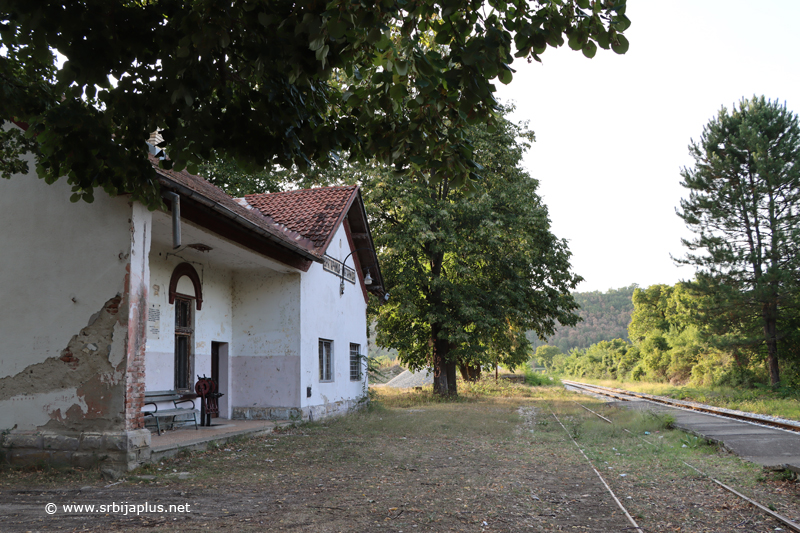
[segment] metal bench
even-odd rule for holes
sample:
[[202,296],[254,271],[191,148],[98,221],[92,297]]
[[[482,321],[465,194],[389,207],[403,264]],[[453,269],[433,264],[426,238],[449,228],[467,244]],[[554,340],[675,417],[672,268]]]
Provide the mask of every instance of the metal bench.
[[[181,393],[173,390],[171,391],[145,391],[145,406],[152,405],[154,409],[151,411],[143,411],[144,417],[151,417],[155,419],[158,435],[161,436],[161,431],[159,417],[171,417],[171,422],[173,425],[177,422],[176,417],[184,415],[191,415],[191,419],[187,418],[183,421],[194,421],[195,429],[198,430],[197,416],[198,412],[194,406],[195,395]],[[169,402],[170,400],[173,404],[173,408],[165,409],[159,409],[158,402]],[[180,407],[185,404],[191,404],[191,407]]]

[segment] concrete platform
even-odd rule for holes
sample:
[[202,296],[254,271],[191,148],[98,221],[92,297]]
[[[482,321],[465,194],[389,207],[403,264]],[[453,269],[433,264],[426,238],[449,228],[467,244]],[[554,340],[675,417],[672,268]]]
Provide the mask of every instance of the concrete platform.
[[260,420],[232,420],[216,418],[212,420],[212,426],[201,426],[196,430],[193,425],[162,432],[160,436],[154,431],[151,437],[151,461],[155,462],[165,458],[173,457],[182,451],[201,451],[206,449],[210,443],[222,444],[237,437],[255,437],[272,433],[275,427],[289,424],[289,421]]
[[668,414],[675,418],[675,426],[678,428],[716,443],[745,460],[771,468],[784,468],[800,473],[800,434],[784,430],[750,424],[709,414],[669,407],[659,404],[642,400],[640,401],[619,401],[609,402],[609,405]]

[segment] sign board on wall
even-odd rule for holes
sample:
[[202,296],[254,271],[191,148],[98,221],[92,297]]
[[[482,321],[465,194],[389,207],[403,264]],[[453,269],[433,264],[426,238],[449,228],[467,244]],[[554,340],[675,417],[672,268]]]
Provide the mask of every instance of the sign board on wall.
[[160,325],[161,313],[160,304],[151,304],[148,309],[147,326],[148,339],[160,340]]
[[[336,275],[342,277],[351,283],[355,284],[356,278],[355,270],[349,267],[345,266],[339,261],[325,254],[323,264],[323,269]],[[344,274],[342,274],[342,269],[344,269]]]

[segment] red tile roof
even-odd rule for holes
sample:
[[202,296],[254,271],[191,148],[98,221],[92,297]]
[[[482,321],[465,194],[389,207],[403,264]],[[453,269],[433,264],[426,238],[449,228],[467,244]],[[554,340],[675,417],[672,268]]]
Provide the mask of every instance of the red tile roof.
[[[150,160],[158,175],[161,186],[209,207],[214,211],[234,221],[245,229],[262,235],[304,258],[305,266],[298,267],[305,271],[310,264],[309,260],[321,262],[326,250],[336,231],[347,216],[355,237],[362,241],[356,245],[360,263],[369,269],[374,281],[367,289],[381,296],[386,292],[371,237],[365,209],[357,186],[339,186],[274,193],[257,194],[235,199],[200,176],[160,168],[158,159],[151,155]],[[285,258],[275,257],[286,263]],[[290,260],[287,264],[297,266]]]
[[248,204],[283,227],[304,237],[313,242],[313,252],[320,255],[324,253],[336,230],[344,218],[357,195],[358,188],[354,186],[337,186],[273,193],[247,195],[244,199]]

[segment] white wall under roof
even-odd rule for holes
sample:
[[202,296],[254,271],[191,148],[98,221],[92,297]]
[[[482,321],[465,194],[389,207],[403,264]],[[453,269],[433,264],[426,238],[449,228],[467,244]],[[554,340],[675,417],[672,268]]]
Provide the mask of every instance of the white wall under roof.
[[[172,248],[154,244],[150,259],[150,289],[149,308],[158,310],[160,321],[149,321],[146,358],[146,391],[170,390],[174,388],[174,358],[175,308],[169,301],[169,284],[174,268],[186,261],[182,258],[172,254]],[[192,375],[192,384],[198,375],[211,376],[211,341],[228,343],[232,341],[232,272],[213,264],[207,259],[201,262],[194,256],[191,263],[201,278],[203,302],[201,310],[197,311],[196,306],[192,305],[194,334],[193,338],[194,368]],[[194,289],[186,276],[179,281],[177,292],[194,296]]]
[[[350,343],[359,344],[361,354],[367,354],[366,303],[358,279],[355,285],[346,280],[344,293],[339,295],[340,277],[323,269],[322,264],[314,263],[302,278],[301,302],[302,316],[302,406],[307,413],[310,408],[317,407],[316,412],[330,414],[339,410],[342,403],[357,399],[366,392],[366,372],[362,372],[362,381],[350,380]],[[318,348],[320,339],[333,340],[333,382],[321,382],[320,377]],[[348,241],[344,226],[340,225],[327,251],[328,255],[340,261],[353,251]],[[353,255],[346,259],[346,266],[354,268]],[[306,397],[307,387],[311,387],[311,398]]]
[[234,278],[234,330],[231,362],[232,390],[231,406],[240,408],[299,407],[300,294],[300,273],[289,274],[271,273],[260,271],[238,271]]
[[130,206],[125,198],[110,198],[99,190],[94,203],[69,203],[70,187],[63,178],[50,186],[37,177],[32,165],[29,175],[15,175],[10,180],[0,179],[0,215],[3,226],[0,236],[0,298],[3,303],[0,326],[3,341],[0,347],[0,377],[18,374],[27,366],[60,354],[70,340],[106,302],[124,289],[125,274],[131,246]]
[[[160,316],[159,335],[148,335],[146,362],[146,391],[172,390],[174,386],[174,305],[168,302],[169,282],[175,267],[187,260],[195,268],[202,281],[203,305],[199,312],[194,307],[193,384],[199,374],[211,377],[211,351],[213,342],[225,343],[220,362],[220,392],[226,395],[220,399],[220,417],[229,418],[234,407],[299,407],[300,273],[288,267],[273,266],[273,262],[198,227],[183,223],[184,243],[200,242],[213,248],[205,254],[186,247],[176,254],[162,234],[152,248],[151,261],[150,307],[157,308]],[[184,276],[178,284],[178,292],[193,295],[195,290]],[[164,226],[166,214],[156,212],[154,216],[160,228]]]

